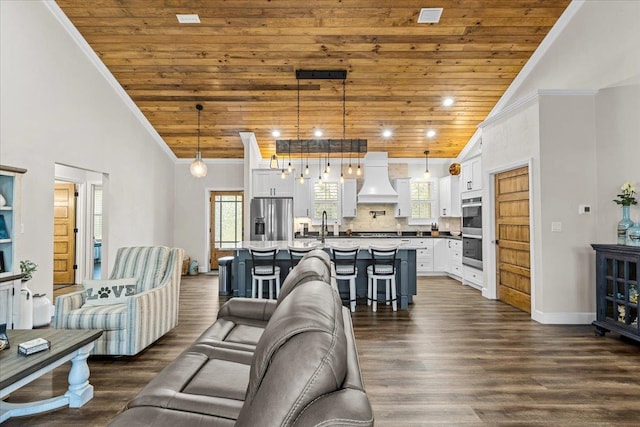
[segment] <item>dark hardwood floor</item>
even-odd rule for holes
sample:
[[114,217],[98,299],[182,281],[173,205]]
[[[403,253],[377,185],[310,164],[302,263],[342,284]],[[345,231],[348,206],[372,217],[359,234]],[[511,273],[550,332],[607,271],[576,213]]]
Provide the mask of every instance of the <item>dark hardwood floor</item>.
[[[378,426],[640,426],[640,345],[621,339],[616,333],[597,338],[591,326],[558,326],[542,325],[530,320],[528,315],[498,301],[486,300],[476,291],[447,278],[420,278],[418,286],[418,295],[408,311],[394,313],[384,305],[374,314],[365,305],[359,305],[353,318],[362,372]],[[181,293],[179,326],[138,356],[114,358],[92,357],[89,362],[95,393],[93,400],[80,409],[63,408],[47,414],[8,420],[6,426],[101,426],[107,424],[138,391],[197,337],[215,319],[219,306],[225,300],[217,295],[217,276],[183,277]],[[9,400],[15,402],[61,394],[66,390],[68,367],[64,366],[14,393]],[[63,288],[59,292],[69,292],[74,288]]]

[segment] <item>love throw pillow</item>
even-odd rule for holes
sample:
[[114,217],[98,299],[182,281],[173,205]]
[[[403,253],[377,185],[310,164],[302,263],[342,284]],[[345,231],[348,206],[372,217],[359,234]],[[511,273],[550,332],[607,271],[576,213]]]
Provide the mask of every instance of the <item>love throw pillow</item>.
[[137,290],[137,278],[122,278],[124,279],[104,280],[87,280],[83,281],[83,285],[86,295],[86,300],[84,306],[98,306],[125,303],[128,297],[136,294]]

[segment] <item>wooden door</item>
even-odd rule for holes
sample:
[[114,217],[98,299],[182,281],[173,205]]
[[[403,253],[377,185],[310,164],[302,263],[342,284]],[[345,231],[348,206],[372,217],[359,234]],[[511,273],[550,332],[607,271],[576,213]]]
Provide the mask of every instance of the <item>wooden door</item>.
[[230,256],[234,255],[234,249],[237,243],[242,242],[243,232],[243,192],[223,191],[210,193],[210,210],[211,214],[210,223],[210,269],[218,269],[218,258],[225,256]]
[[76,195],[75,184],[71,183],[56,183],[54,191],[54,260],[53,265],[54,275],[53,280],[55,285],[64,284],[73,284],[75,280],[74,268],[75,260],[75,217]]
[[503,301],[526,312],[531,313],[530,253],[529,208],[529,183],[528,166],[495,175],[495,215],[497,271],[498,298]]

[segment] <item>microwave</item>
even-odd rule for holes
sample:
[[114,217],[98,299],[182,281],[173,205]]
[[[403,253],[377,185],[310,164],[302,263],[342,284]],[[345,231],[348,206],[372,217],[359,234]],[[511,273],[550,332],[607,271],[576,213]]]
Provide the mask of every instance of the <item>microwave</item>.
[[462,234],[478,236],[482,236],[482,202],[481,197],[470,198],[462,199]]

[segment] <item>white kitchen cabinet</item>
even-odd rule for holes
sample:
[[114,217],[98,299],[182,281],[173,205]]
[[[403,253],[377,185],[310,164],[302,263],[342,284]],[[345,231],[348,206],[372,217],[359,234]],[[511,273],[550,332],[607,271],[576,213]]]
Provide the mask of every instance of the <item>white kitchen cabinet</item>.
[[418,276],[423,276],[434,272],[434,239],[420,239],[413,243],[417,246],[416,253],[416,272]]
[[410,216],[411,204],[410,182],[410,178],[400,178],[394,180],[394,188],[398,194],[398,200],[395,206],[395,210],[394,211],[395,217],[406,217]]
[[253,197],[294,197],[294,179],[293,174],[287,174],[283,180],[281,170],[269,169],[253,169],[252,194]]
[[356,179],[344,179],[344,181],[342,184],[341,204],[342,208],[342,217],[355,217],[357,213],[357,184]]
[[447,243],[449,256],[449,263],[447,273],[453,278],[462,281],[463,274],[462,257],[462,244],[461,240],[453,239],[447,239]]
[[440,272],[444,273],[448,270],[449,260],[448,239],[442,238],[433,238],[434,250],[434,255],[433,272]]
[[461,191],[465,191],[478,190],[482,188],[482,184],[481,180],[482,176],[481,163],[481,157],[476,157],[469,160],[461,163],[461,177],[462,175]]
[[451,175],[439,179],[439,190],[440,217],[461,217],[460,179],[460,176],[452,176]]
[[302,183],[296,182],[294,184],[294,199],[293,203],[294,209],[294,217],[310,217],[311,213],[311,180],[307,179]]
[[483,271],[470,266],[464,265],[463,268],[463,284],[473,287],[477,289],[481,290],[483,285]]

